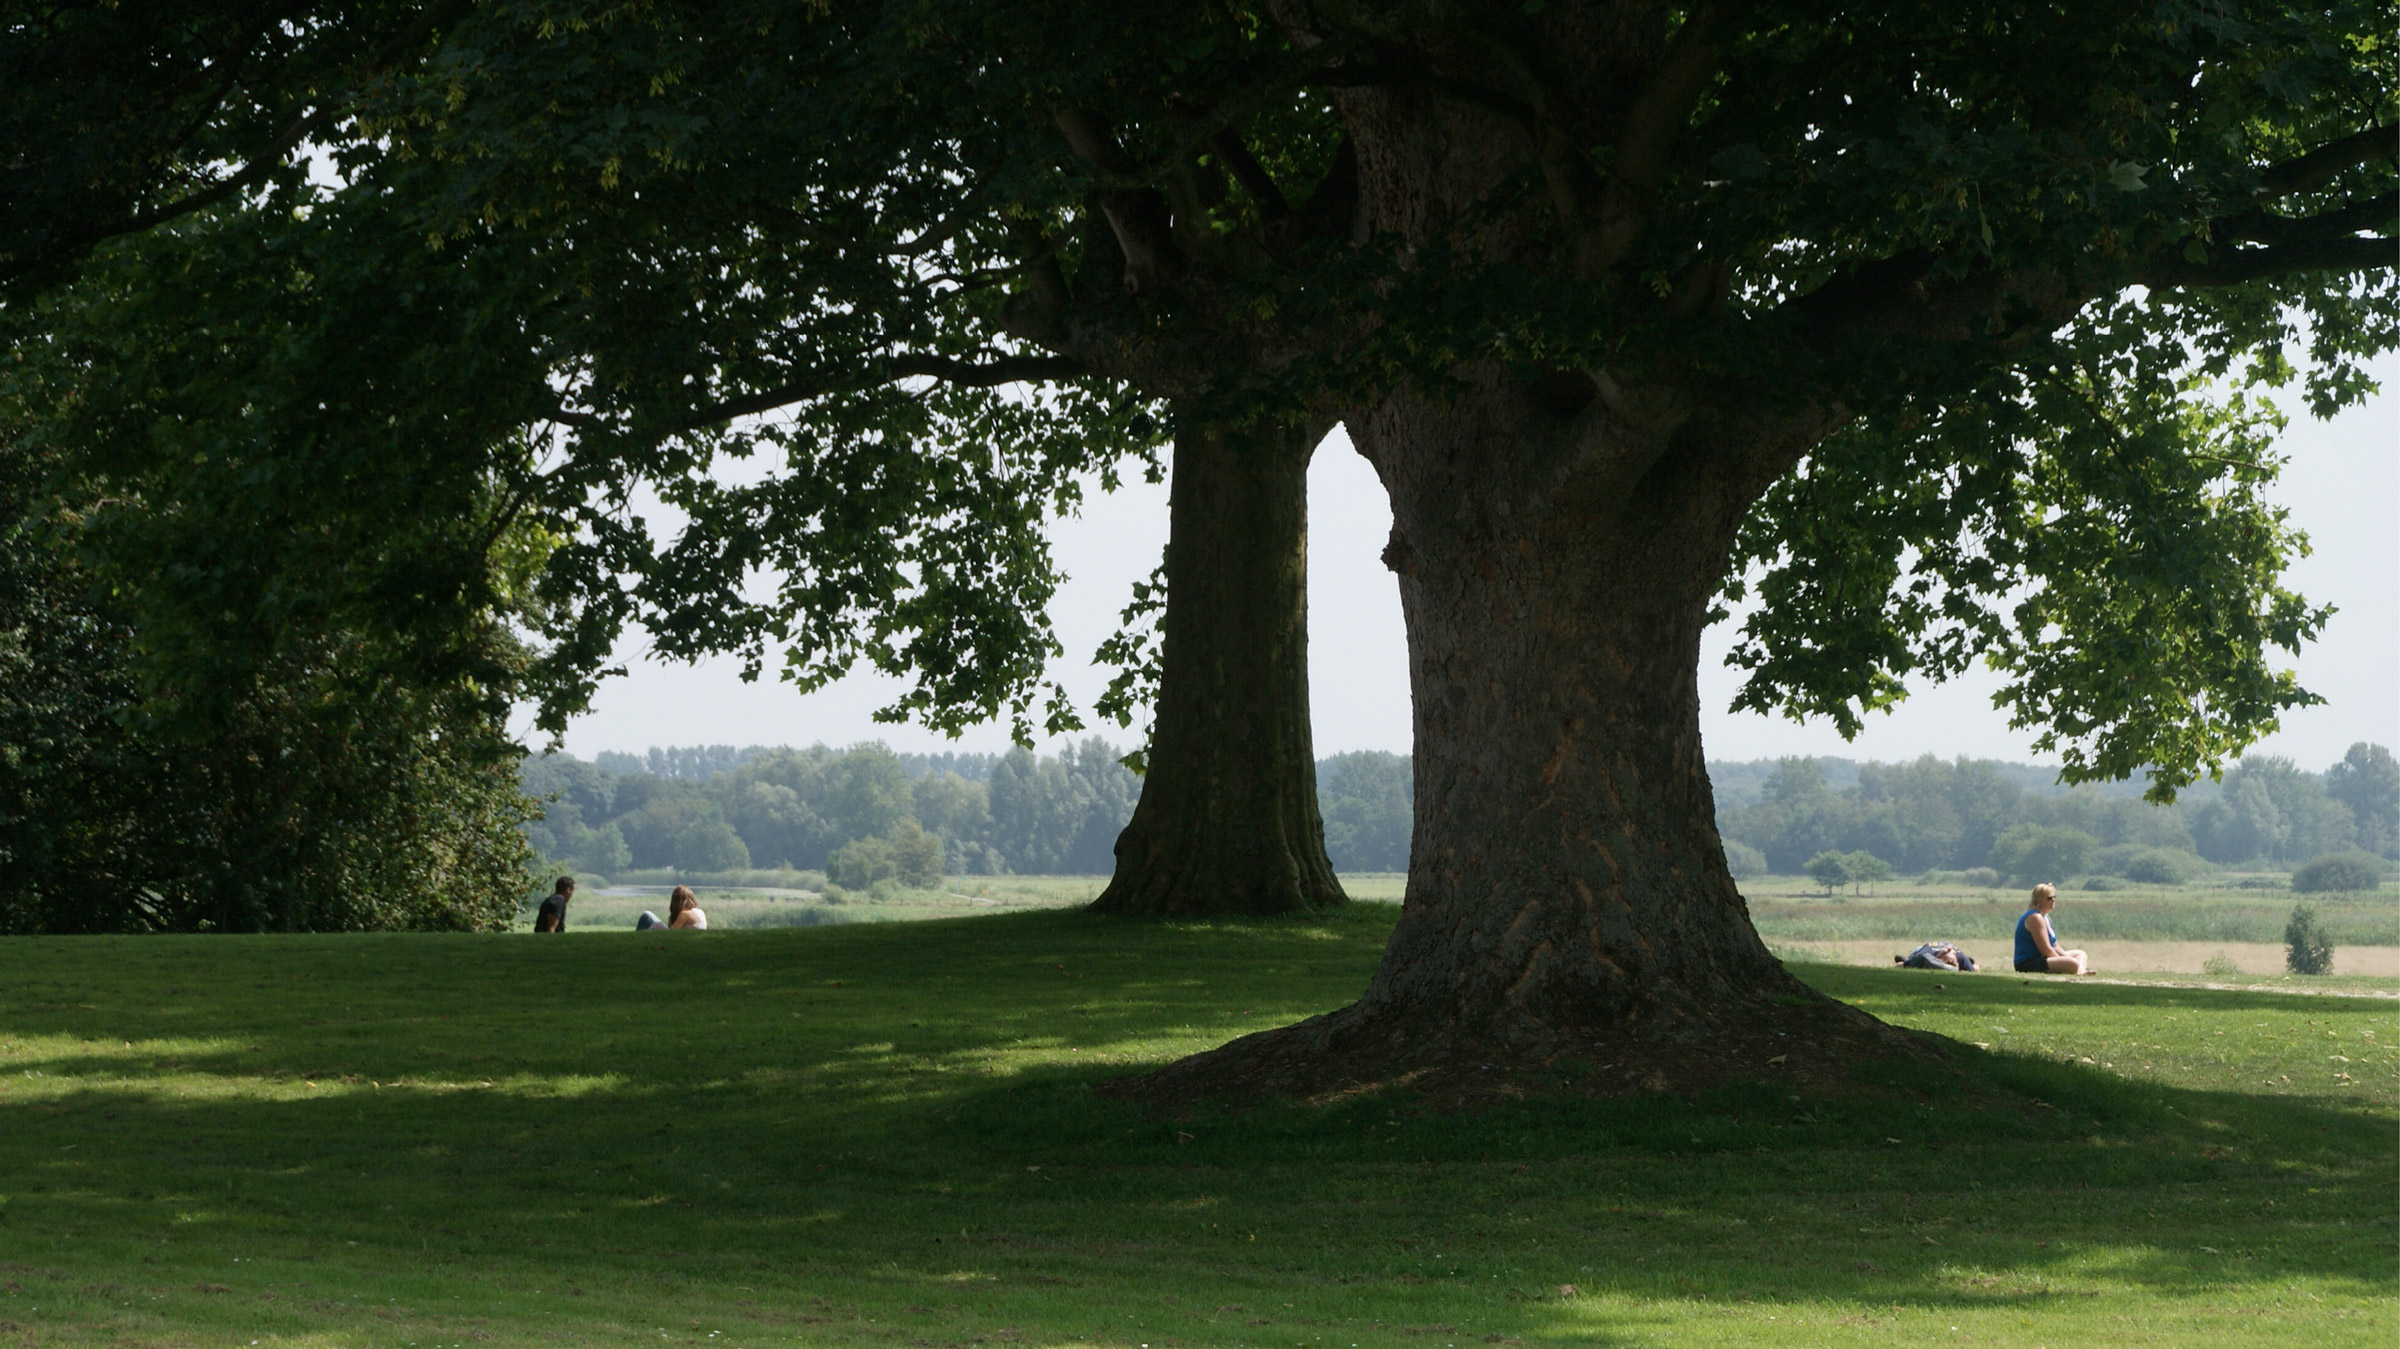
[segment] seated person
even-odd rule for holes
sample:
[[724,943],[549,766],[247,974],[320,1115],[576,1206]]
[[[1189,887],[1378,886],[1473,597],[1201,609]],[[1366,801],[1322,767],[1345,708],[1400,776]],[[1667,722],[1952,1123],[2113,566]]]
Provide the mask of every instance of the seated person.
[[540,904],[534,927],[535,933],[563,933],[565,929],[565,915],[576,885],[572,876],[562,876],[557,879],[553,892]]
[[708,926],[706,915],[698,904],[695,893],[687,886],[678,885],[671,894],[667,926],[672,930],[706,930]]
[[2090,974],[2094,972],[2087,953],[2079,949],[2060,949],[2049,914],[2056,904],[2056,891],[2054,885],[2043,883],[2033,888],[2030,906],[2016,924],[2014,964],[2017,971],[2029,973]]

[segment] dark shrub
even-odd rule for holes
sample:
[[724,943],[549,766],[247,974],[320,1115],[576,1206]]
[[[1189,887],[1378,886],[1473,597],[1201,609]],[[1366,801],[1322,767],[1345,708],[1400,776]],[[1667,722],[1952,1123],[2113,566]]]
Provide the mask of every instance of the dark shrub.
[[2333,947],[2317,920],[2313,905],[2299,904],[2292,912],[2286,928],[2287,965],[2291,972],[2306,975],[2322,975],[2330,972],[2333,958]]
[[2291,888],[2297,893],[2336,893],[2372,891],[2379,888],[2385,864],[2376,856],[2361,851],[2319,856],[2296,870],[2291,878]]
[[2103,874],[2097,874],[2087,878],[2082,887],[2085,891],[2111,891],[2127,889],[2131,883],[2125,879]]

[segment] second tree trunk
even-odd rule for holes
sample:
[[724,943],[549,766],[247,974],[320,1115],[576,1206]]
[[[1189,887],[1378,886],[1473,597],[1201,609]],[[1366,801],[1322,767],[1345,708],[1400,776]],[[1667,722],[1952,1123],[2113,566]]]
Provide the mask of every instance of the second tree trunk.
[[1173,457],[1160,678],[1146,777],[1137,810],[1116,844],[1116,875],[1093,906],[1098,911],[1166,916],[1281,913],[1338,906],[1345,900],[1326,854],[1315,787],[1307,663],[1306,475],[1318,432],[1305,424],[1264,421],[1236,429],[1208,426],[1187,415],[1179,420]]

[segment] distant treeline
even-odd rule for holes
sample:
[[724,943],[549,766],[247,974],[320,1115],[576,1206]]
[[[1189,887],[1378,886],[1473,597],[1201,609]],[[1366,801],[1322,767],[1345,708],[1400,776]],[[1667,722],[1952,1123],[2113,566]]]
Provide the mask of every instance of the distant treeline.
[[556,796],[529,835],[534,847],[553,860],[603,874],[658,867],[705,873],[777,866],[826,871],[845,846],[867,839],[902,845],[921,830],[939,840],[941,870],[954,873],[1102,873],[1113,867],[1113,844],[1139,793],[1139,780],[1119,762],[1121,751],[1094,737],[1053,757],[1018,749],[1002,755],[901,755],[876,742],[837,751],[820,744],[806,749],[714,747],[652,750],[646,759],[607,753],[591,764],[560,754],[527,759],[522,776],[530,796]]
[[2051,771],[1988,761],[1921,759],[1900,765],[1811,759],[1710,766],[1717,789],[1719,827],[1736,869],[1796,874],[1822,852],[1867,852],[1905,873],[1988,868],[2003,877],[2103,874],[2162,881],[2199,870],[2201,863],[2285,867],[2349,848],[2400,857],[2400,768],[2382,746],[2359,743],[2324,774],[2305,772],[2288,759],[2261,755],[2241,761],[2220,783],[2200,783],[2163,808],[2139,799],[2139,783],[2059,788]]
[[[1106,874],[1114,867],[1113,847],[1138,798],[1140,782],[1121,762],[1122,750],[1093,737],[1052,757],[1018,749],[1002,754],[910,754],[870,742],[845,749],[717,746],[656,748],[642,756],[604,751],[589,763],[561,753],[528,758],[521,772],[526,793],[544,803],[545,817],[529,827],[529,842],[552,863],[605,875],[662,868],[701,873],[787,867],[867,880],[878,867],[875,844],[896,856],[920,830],[938,840],[941,870],[953,874]],[[1338,868],[1354,871],[1401,870],[1406,865],[1414,799],[1408,757],[1372,752],[1332,756],[1317,765],[1329,852]]]
[[[604,752],[588,763],[563,754],[528,758],[522,772],[527,793],[551,798],[529,841],[552,862],[602,874],[661,867],[701,873],[776,867],[854,872],[938,841],[942,870],[956,874],[1104,874],[1113,868],[1113,843],[1129,818],[1141,787],[1115,747],[1095,736],[1050,757],[1019,748],[1004,754],[901,754],[875,742],[841,750],[714,746],[651,749],[646,756]],[[2221,784],[2201,783],[2168,808],[2141,801],[2139,783],[2062,789],[2048,767],[1962,759],[1887,764],[1828,758],[1710,763],[1720,827],[1737,874],[1797,874],[1820,852],[1872,853],[1903,873],[1990,868],[1997,876],[2191,872],[2205,863],[2287,866],[2345,848],[2400,856],[2400,768],[2385,748],[2361,743],[2323,775],[2265,756],[2243,760]],[[1360,751],[1320,760],[1316,772],[1329,856],[1340,871],[1405,870],[1414,804],[1408,756]]]

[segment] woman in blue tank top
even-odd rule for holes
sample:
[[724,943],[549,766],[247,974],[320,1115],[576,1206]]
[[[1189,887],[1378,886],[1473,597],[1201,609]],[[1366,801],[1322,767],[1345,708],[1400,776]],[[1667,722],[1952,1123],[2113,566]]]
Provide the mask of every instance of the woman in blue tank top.
[[2056,891],[2054,885],[2043,883],[2033,888],[2029,909],[2016,921],[2014,963],[2016,971],[2030,973],[2093,974],[2088,954],[2080,949],[2060,949],[2049,915],[2056,903]]

